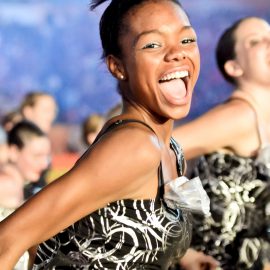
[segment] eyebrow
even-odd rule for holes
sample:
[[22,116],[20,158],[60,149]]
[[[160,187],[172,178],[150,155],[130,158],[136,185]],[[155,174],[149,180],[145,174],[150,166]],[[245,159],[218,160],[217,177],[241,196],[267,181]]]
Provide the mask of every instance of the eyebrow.
[[[135,46],[140,38],[145,35],[152,34],[160,34],[162,33],[158,30],[155,29],[153,30],[144,31],[139,34],[138,34],[133,43],[133,46]],[[183,27],[182,27],[180,32],[191,29],[192,29],[194,28],[190,25],[188,25]]]
[[[247,38],[251,36],[263,34],[261,33],[259,33],[255,31],[250,33],[249,33],[244,37]],[[267,34],[265,33],[270,34],[270,28],[262,33],[265,34]]]

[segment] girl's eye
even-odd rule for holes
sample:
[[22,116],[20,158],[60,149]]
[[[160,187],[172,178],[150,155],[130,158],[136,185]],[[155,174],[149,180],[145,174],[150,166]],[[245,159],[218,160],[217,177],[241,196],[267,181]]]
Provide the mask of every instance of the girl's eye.
[[194,38],[186,38],[182,40],[181,43],[184,44],[188,44],[196,42],[196,39]]
[[250,40],[249,45],[250,43],[251,48],[252,47],[258,44],[259,43],[261,42],[258,40]]
[[160,47],[160,44],[156,43],[148,43],[150,44],[145,44],[147,45],[143,46],[143,49],[154,49]]

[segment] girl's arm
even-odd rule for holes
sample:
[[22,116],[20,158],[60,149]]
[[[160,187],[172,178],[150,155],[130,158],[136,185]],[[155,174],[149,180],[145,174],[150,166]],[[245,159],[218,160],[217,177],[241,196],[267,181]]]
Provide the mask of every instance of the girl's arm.
[[[213,152],[223,148],[230,149],[238,154],[247,155],[254,150],[254,145],[258,146],[259,140],[256,127],[256,117],[253,111],[247,103],[240,100],[232,100],[228,102],[217,106],[201,116],[194,120],[175,128],[172,136],[180,143],[184,150],[186,159],[191,159],[201,155]],[[248,147],[251,142],[250,149]]]
[[[154,143],[155,137],[152,132],[144,129],[136,128],[122,128],[104,135],[101,140],[92,147],[77,163],[70,171],[60,178],[47,186],[23,205],[14,213],[0,224],[0,261],[1,269],[12,269],[15,264],[24,251],[33,246],[53,236],[76,221],[99,208],[103,207],[109,202],[126,198],[145,198],[148,196],[155,197],[158,183],[157,178],[157,173],[160,160],[160,149],[158,149],[158,144]],[[145,184],[151,178],[157,184],[151,189],[145,189]]]

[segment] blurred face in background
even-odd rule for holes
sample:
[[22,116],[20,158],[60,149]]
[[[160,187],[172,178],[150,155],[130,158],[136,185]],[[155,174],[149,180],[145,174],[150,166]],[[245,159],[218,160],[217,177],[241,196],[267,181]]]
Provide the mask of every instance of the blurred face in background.
[[25,143],[24,147],[21,149],[14,145],[10,146],[11,160],[17,167],[24,179],[25,183],[38,181],[40,177],[42,172],[48,167],[50,161],[51,155],[51,145],[48,136],[37,137],[37,136],[32,138],[32,139]]
[[41,128],[44,132],[48,133],[49,132],[56,117],[57,113],[57,106],[55,100],[50,96],[44,95],[37,98],[34,105],[32,106],[26,106],[23,110],[23,114],[26,119],[31,121]]
[[241,71],[241,76],[238,78],[254,84],[259,84],[268,86],[270,83],[270,26],[265,20],[258,18],[250,18],[243,21],[238,27],[235,33],[236,42],[235,46],[236,58],[237,67],[239,67]]
[[1,144],[0,145],[0,167],[3,164],[7,163],[9,156],[8,145],[5,143]]

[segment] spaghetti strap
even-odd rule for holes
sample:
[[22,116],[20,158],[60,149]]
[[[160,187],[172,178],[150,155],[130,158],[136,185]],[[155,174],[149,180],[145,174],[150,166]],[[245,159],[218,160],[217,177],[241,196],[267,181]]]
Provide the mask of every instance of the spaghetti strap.
[[119,120],[118,120],[112,123],[107,129],[108,130],[112,129],[113,128],[122,124],[130,123],[134,122],[142,124],[152,131],[156,136],[157,136],[154,130],[149,125],[144,122],[140,120],[134,119],[121,119]]
[[246,92],[244,93],[240,90],[235,90],[230,99],[231,100],[236,99],[240,99],[244,101],[249,104],[253,111],[254,111],[256,119],[256,128],[259,136],[260,144],[260,148],[263,148],[266,144],[267,146],[267,139],[263,123],[262,115],[260,113],[258,106],[251,96]]
[[98,135],[94,141],[93,144],[97,142],[104,134],[112,130],[118,126],[125,124],[134,122],[142,124],[152,131],[156,136],[158,138],[157,134],[156,133],[153,129],[153,128],[149,126],[149,125],[144,122],[140,120],[134,119],[122,119],[118,120],[115,120],[117,121],[113,122],[107,127],[99,134]]

